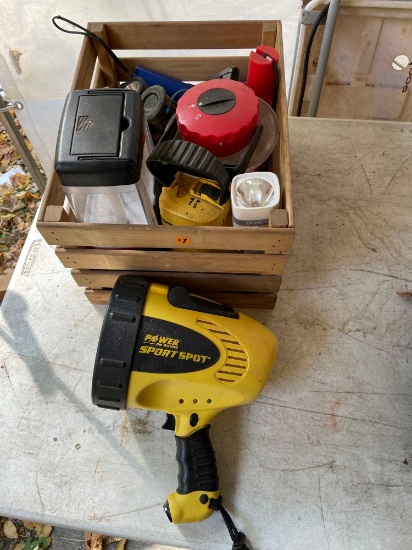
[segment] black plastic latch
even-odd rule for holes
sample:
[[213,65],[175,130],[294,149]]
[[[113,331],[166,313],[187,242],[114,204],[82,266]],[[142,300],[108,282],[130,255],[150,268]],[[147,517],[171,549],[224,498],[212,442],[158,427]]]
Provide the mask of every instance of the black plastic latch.
[[214,74],[207,78],[207,81],[211,80],[220,79],[228,79],[236,81],[238,81],[240,75],[240,71],[238,67],[234,66],[230,66],[225,69],[219,72]]
[[200,196],[204,195],[216,202],[218,202],[220,197],[220,190],[213,186],[205,183],[200,187],[199,192]]
[[213,301],[191,294],[183,287],[175,287],[169,290],[168,299],[170,304],[178,308],[196,311],[236,319],[238,318],[238,314],[230,305],[223,305]]

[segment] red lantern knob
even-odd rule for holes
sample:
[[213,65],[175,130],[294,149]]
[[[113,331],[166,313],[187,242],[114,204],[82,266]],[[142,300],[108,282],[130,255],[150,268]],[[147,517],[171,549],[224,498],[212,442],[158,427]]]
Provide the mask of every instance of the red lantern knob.
[[176,115],[179,131],[184,139],[203,147],[218,157],[226,157],[241,151],[250,143],[258,121],[258,99],[253,91],[241,82],[225,79],[218,79],[204,82],[187,90],[177,104]]

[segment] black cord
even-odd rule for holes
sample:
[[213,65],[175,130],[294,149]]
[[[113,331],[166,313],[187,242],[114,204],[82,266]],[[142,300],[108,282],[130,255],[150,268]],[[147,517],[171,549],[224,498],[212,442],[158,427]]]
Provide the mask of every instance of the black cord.
[[[122,62],[114,53],[112,49],[98,36],[87,29],[72,21],[60,16],[55,16],[52,18],[52,22],[56,28],[65,33],[83,35],[94,40],[100,44],[107,51],[110,56],[115,62],[124,71],[132,78],[134,76]],[[82,32],[71,30],[65,29],[58,25],[56,22],[57,19],[61,20],[81,30]]]
[[246,545],[246,537],[243,533],[238,531],[231,517],[222,505],[222,496],[219,496],[218,499],[211,499],[209,507],[216,511],[220,511],[233,543],[232,550],[251,550],[249,546]]
[[313,41],[317,30],[324,17],[327,15],[329,8],[329,2],[320,12],[312,28],[306,47],[304,61],[304,66],[302,75],[302,79],[300,92],[297,110],[297,116],[301,116],[304,95],[305,93],[309,61],[310,53]]
[[276,107],[278,94],[279,86],[280,73],[278,65],[268,54],[264,53],[263,52],[262,57],[271,61],[275,75],[275,85],[272,102],[272,107],[274,111],[276,111]]
[[279,69],[278,64],[274,62],[273,64],[275,73],[275,86],[272,104],[273,110],[276,111],[276,107],[278,95],[279,87],[280,72]]

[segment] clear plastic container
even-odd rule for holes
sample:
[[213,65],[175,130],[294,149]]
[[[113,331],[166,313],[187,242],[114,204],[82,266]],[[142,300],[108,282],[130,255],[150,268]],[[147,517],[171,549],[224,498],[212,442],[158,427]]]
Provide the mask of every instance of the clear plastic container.
[[155,198],[154,193],[154,178],[146,167],[146,160],[153,148],[153,143],[147,122],[144,117],[143,126],[145,138],[144,142],[142,164],[139,182],[127,185],[95,186],[63,186],[64,191],[77,219],[81,223],[134,224],[158,224],[154,211]]
[[129,185],[96,187],[64,187],[66,195],[75,214],[78,221],[82,223],[106,223],[108,224],[147,223],[146,217],[142,207],[136,184]]

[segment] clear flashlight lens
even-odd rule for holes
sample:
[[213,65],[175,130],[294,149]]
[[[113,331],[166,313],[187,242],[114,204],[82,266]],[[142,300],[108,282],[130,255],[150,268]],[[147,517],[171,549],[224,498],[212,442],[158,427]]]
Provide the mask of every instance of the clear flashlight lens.
[[272,185],[268,181],[261,178],[249,178],[242,181],[237,188],[236,193],[238,205],[241,206],[251,208],[260,207],[264,207],[270,204],[274,196],[274,190]]

